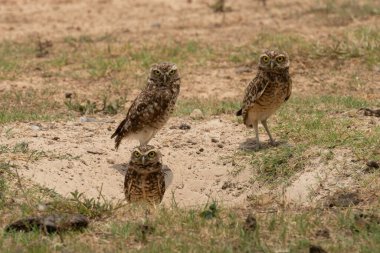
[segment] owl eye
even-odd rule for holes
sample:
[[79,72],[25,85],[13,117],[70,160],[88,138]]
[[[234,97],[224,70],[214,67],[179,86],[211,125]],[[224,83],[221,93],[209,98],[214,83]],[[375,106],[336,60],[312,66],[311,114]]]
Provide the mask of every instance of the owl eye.
[[264,63],[270,62],[269,61],[269,57],[268,56],[264,56],[261,58]]
[[156,152],[154,151],[152,151],[148,153],[148,157],[150,158],[154,158],[156,156]]
[[280,63],[284,62],[285,58],[284,56],[280,56],[276,58],[276,61]]
[[141,157],[141,155],[138,151],[134,151],[133,154],[134,157],[137,158]]
[[170,70],[168,74],[170,75],[168,76],[171,76],[175,74],[176,70],[174,69],[172,70]]
[[154,70],[153,73],[156,75],[160,75],[162,73],[158,70]]

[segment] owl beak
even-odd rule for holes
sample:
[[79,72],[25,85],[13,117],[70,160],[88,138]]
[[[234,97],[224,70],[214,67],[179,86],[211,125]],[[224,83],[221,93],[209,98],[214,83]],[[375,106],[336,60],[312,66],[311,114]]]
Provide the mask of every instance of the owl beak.
[[270,68],[273,69],[274,67],[274,62],[272,60],[270,63]]
[[164,83],[166,83],[167,79],[167,75],[165,73],[164,78]]
[[142,165],[145,165],[145,156],[142,156]]

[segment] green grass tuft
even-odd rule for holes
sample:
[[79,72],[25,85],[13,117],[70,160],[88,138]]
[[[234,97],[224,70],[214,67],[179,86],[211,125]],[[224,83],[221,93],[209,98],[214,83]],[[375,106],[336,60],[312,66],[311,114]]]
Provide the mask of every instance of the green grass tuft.
[[[45,120],[43,121],[58,119],[61,115],[56,111],[61,106],[50,97],[55,93],[48,90],[37,91],[32,89],[28,89],[23,91],[7,91],[2,93],[0,99],[0,124],[12,122],[17,121],[26,121]],[[51,112],[55,111],[55,113]]]

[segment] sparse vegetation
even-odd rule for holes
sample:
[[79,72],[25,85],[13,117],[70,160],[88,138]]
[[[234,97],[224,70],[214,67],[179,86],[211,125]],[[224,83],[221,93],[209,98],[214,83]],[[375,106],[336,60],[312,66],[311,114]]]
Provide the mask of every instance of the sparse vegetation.
[[[7,205],[0,205],[0,214],[7,220],[13,220],[22,213],[27,216],[42,212],[36,209],[38,205],[47,205],[47,209],[41,213],[53,213],[57,211],[72,213],[78,212],[86,214],[92,217],[89,228],[81,232],[71,232],[59,235],[42,236],[38,230],[28,233],[2,233],[0,237],[0,250],[8,252],[17,252],[21,250],[28,252],[75,251],[79,252],[126,251],[138,251],[141,246],[148,252],[152,251],[171,252],[179,249],[183,252],[216,251],[254,251],[271,252],[281,249],[291,252],[306,252],[311,245],[323,243],[323,248],[329,252],[375,252],[380,245],[378,238],[379,228],[379,211],[375,208],[364,211],[350,208],[346,210],[325,208],[300,212],[294,212],[284,209],[277,212],[259,212],[255,214],[258,226],[254,231],[248,231],[244,229],[247,211],[219,207],[216,202],[204,208],[189,208],[185,209],[176,207],[155,209],[147,209],[137,206],[118,206],[114,204],[102,204],[96,200],[81,200],[81,194],[73,192],[73,199],[64,199],[52,192],[41,188],[31,188],[24,191],[11,192],[6,190],[2,199]],[[27,198],[29,203],[20,205],[18,201],[12,203],[11,198]],[[8,174],[6,178],[12,185],[15,178]],[[335,240],[330,240],[333,235]]]
[[122,105],[119,99],[114,100],[116,101],[111,101],[109,102],[107,97],[105,96],[104,95],[101,108],[95,103],[97,102],[92,102],[88,100],[84,103],[83,104],[77,101],[73,101],[70,99],[68,99],[64,102],[68,110],[72,110],[78,112],[83,115],[86,114],[93,114],[101,112],[105,114],[113,115],[117,114]]
[[[20,9],[28,9],[33,1],[25,1],[23,8],[11,11],[13,3],[8,3],[0,10],[4,39],[0,43],[0,228],[23,217],[61,213],[79,213],[89,217],[91,222],[88,228],[80,232],[57,233],[49,235],[37,230],[28,233],[0,232],[0,252],[290,252],[309,252],[312,245],[320,246],[330,253],[352,252],[373,253],[380,249],[380,170],[380,128],[377,114],[365,114],[360,108],[380,109],[378,79],[380,57],[379,0],[316,0],[279,2],[251,1],[210,1],[206,4],[195,1],[177,5],[142,1],[128,9],[128,23],[124,19],[126,2],[118,1],[108,4],[104,1],[91,2],[90,9],[73,1],[62,1],[53,8],[42,9],[49,18],[49,24],[36,32],[36,26],[47,19],[38,9],[27,15]],[[173,124],[166,127],[170,134],[159,146],[166,151],[162,160],[174,173],[174,185],[164,195],[170,200],[156,208],[126,203],[98,186],[90,185],[98,193],[82,192],[80,187],[92,180],[84,171],[94,171],[93,177],[108,178],[122,177],[128,149],[114,152],[109,136],[139,90],[145,87],[147,70],[154,62],[169,61],[177,63],[182,79],[181,92],[174,113]],[[235,113],[241,106],[243,90],[254,75],[257,58],[264,48],[280,48],[290,55],[293,93],[290,99],[267,123],[279,145],[271,147],[264,142],[262,150],[244,150],[233,138],[249,139],[254,134],[243,128]],[[300,185],[302,191],[309,191],[310,206],[287,202],[286,189],[306,174],[306,186]],[[58,183],[47,178],[46,188],[32,181],[38,172],[56,171],[60,170],[58,181],[67,181],[65,186],[55,188]],[[72,17],[61,16],[67,6],[82,26],[75,26]],[[196,109],[200,109],[204,117],[198,120],[188,117]],[[254,228],[248,230],[246,222],[248,214],[256,220]],[[82,122],[79,118],[107,118],[93,123]],[[122,184],[111,181],[116,193],[122,193]],[[185,166],[174,162],[192,156]],[[191,198],[175,199],[190,192],[197,193]],[[311,187],[312,175],[317,174],[316,187]],[[65,187],[70,191],[65,197],[58,193]],[[103,140],[104,150],[92,146]],[[62,28],[56,20],[68,20]],[[194,180],[193,184],[183,179],[185,175]],[[203,198],[207,199],[199,205],[192,206]],[[27,19],[34,27],[24,26]],[[210,123],[204,130],[198,126]],[[206,87],[199,96],[200,87]],[[65,145],[72,149],[62,150]]]
[[[336,1],[332,0],[323,0],[319,2],[318,0],[319,4],[312,7],[310,11],[312,13],[318,13],[326,17],[325,15],[333,15],[333,17],[337,17],[343,20],[339,24],[345,24],[350,21],[351,21],[355,18],[367,18],[371,16],[375,16],[380,14],[380,6],[377,1],[367,0],[363,1],[341,0]],[[331,24],[330,22],[326,24]]]
[[60,116],[59,112],[55,111],[59,108],[59,104],[51,98],[55,93],[54,91],[48,90],[37,91],[33,89],[28,89],[21,91],[18,90],[14,91],[6,91],[1,93],[0,106],[0,124],[9,122],[18,121],[53,120],[59,118]]

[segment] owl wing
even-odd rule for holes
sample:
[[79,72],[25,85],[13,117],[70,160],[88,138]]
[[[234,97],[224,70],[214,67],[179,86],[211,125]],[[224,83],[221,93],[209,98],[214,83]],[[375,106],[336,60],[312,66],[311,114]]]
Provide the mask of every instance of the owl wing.
[[162,170],[160,174],[159,172],[158,179],[158,188],[161,201],[162,201],[165,191],[165,175],[163,171]]
[[285,102],[286,101],[290,98],[292,90],[292,81],[290,77],[289,77],[288,81],[288,85],[287,94],[285,98]]
[[256,76],[248,85],[245,91],[245,96],[243,102],[242,108],[235,114],[238,116],[243,116],[244,120],[247,116],[248,109],[261,97],[265,90],[269,82],[268,80],[263,79]]
[[125,176],[124,185],[124,190],[125,196],[128,202],[129,200],[130,202],[130,193],[132,184],[132,180],[131,175],[129,171],[128,170]]
[[164,90],[156,89],[144,89],[138,96],[134,101],[129,109],[126,117],[119,125],[116,130],[111,137],[112,138],[116,137],[115,142],[115,146],[117,150],[120,144],[122,139],[131,133],[136,132],[142,129],[148,125],[154,127],[153,123],[160,119],[160,116],[164,113],[168,106],[170,101],[170,97]]

